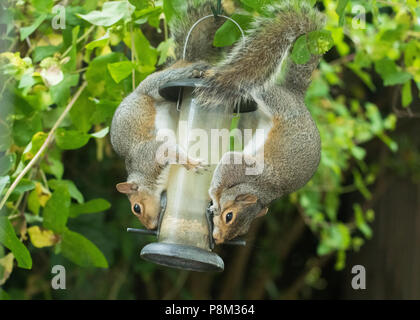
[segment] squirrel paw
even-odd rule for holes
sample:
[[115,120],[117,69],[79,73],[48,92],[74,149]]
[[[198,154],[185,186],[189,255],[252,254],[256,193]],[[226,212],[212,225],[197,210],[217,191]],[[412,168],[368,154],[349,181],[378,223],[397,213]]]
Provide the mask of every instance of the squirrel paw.
[[212,204],[209,208],[209,210],[213,216],[216,215],[217,215],[218,209],[217,204]]
[[183,166],[188,170],[192,170],[194,173],[201,174],[204,172],[202,171],[209,171],[209,165],[203,164],[204,163],[200,160],[195,159],[191,158],[188,158],[187,163]]

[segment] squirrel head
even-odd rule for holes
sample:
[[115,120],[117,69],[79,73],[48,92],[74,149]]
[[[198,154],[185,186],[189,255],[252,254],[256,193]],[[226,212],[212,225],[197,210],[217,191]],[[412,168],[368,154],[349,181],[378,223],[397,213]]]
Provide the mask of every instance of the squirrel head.
[[135,183],[131,182],[124,182],[116,185],[116,187],[119,192],[127,195],[131,205],[131,209],[132,213],[136,216],[147,229],[156,229],[158,224],[160,208],[160,199],[154,194],[146,189],[142,188]]
[[265,215],[269,209],[262,206],[257,196],[249,193],[236,195],[232,194],[229,189],[227,192],[222,193],[219,205],[214,213],[213,222],[214,223],[213,236],[216,244],[220,244],[227,240],[230,240],[238,236],[247,233],[253,220],[258,217]]

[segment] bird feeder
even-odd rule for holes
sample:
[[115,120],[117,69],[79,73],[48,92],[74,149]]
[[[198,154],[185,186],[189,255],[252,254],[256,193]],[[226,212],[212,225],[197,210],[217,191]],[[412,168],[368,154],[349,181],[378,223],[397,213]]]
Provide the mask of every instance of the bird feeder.
[[[230,108],[226,106],[220,106],[202,107],[194,97],[194,88],[203,86],[202,80],[195,78],[169,82],[159,88],[159,94],[167,100],[177,102],[177,107],[179,111],[178,138],[177,142],[183,150],[188,151],[197,144],[197,132],[202,132],[207,139],[203,154],[197,157],[210,165],[199,173],[186,169],[180,164],[172,164],[170,168],[168,184],[166,192],[162,194],[160,218],[157,231],[133,229],[128,229],[128,231],[157,235],[157,242],[146,245],[141,251],[140,256],[149,261],[166,266],[195,271],[224,271],[224,262],[216,253],[212,252],[214,245],[212,235],[212,218],[209,212],[210,198],[208,192],[215,167],[224,153],[229,151],[229,144],[220,143],[219,139],[211,139],[213,129],[220,129],[230,130],[233,115]],[[238,107],[234,112],[247,112],[256,110],[255,103],[249,103]],[[184,49],[184,55],[189,36],[194,27],[201,21],[214,15],[210,15],[199,19],[191,29],[187,37]],[[226,243],[244,245],[245,241],[235,240]]]

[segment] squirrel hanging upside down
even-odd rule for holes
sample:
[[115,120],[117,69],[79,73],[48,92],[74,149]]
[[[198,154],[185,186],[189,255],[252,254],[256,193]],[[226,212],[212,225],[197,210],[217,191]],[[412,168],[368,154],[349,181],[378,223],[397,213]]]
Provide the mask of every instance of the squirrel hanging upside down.
[[[199,61],[203,57],[210,61],[220,55],[221,49],[212,46],[212,41],[206,38],[214,34],[223,22],[207,21],[192,36],[191,40],[196,47],[187,51],[186,60],[177,61],[162,71],[151,74],[128,96],[121,103],[113,116],[110,135],[112,145],[117,154],[125,159],[128,176],[127,181],[117,184],[116,189],[129,197],[132,212],[142,223],[147,229],[156,229],[159,220],[161,192],[166,189],[168,176],[168,165],[182,159],[186,159],[184,166],[188,170],[192,169],[197,171],[203,168],[200,160],[191,158],[176,144],[170,146],[167,159],[159,158],[158,150],[164,142],[157,139],[159,129],[168,129],[176,131],[179,114],[175,103],[166,100],[159,95],[158,89],[167,82],[196,77],[203,73],[209,66],[208,62]],[[187,13],[183,18],[175,20],[171,33],[177,44],[176,53],[180,57],[185,38],[192,25],[210,10],[210,1],[205,1],[203,5],[195,8],[190,0]]]
[[[296,39],[302,35],[322,28],[324,19],[320,13],[304,2],[284,1],[279,5],[269,7],[275,18],[258,18],[253,29],[246,38],[244,43],[239,43],[234,49],[230,57],[217,66],[206,71],[204,76],[208,88],[197,90],[198,99],[205,105],[217,105],[222,102],[232,106],[242,99],[253,99],[257,102],[259,111],[268,119],[270,124],[263,141],[257,141],[257,151],[245,146],[244,152],[227,152],[222,158],[214,172],[209,193],[212,200],[213,221],[214,225],[213,238],[217,244],[234,238],[247,232],[253,220],[267,213],[269,204],[273,201],[304,186],[311,178],[317,169],[320,159],[320,138],[318,130],[304,103],[304,98],[313,70],[317,67],[320,57],[314,55],[307,64],[297,65],[289,58],[289,53]],[[252,163],[263,164],[263,171],[256,175],[246,173]],[[285,66],[285,71],[281,85],[275,83],[276,71]]]
[[[159,128],[176,126],[177,117],[175,104],[162,99],[156,90],[167,81],[193,77],[197,71],[204,72],[205,88],[195,89],[197,100],[205,107],[223,105],[234,106],[242,100],[254,99],[270,124],[269,131],[263,142],[264,152],[225,153],[214,172],[209,193],[213,202],[214,226],[213,236],[217,244],[247,232],[252,221],[257,217],[265,214],[271,201],[300,188],[312,177],[318,165],[320,157],[320,140],[317,128],[304,104],[304,95],[309,83],[312,71],[316,68],[320,57],[313,56],[309,62],[303,65],[288,63],[283,83],[279,86],[273,83],[277,72],[288,59],[288,53],[299,36],[323,27],[323,17],[319,12],[303,2],[285,0],[279,5],[267,7],[274,17],[256,19],[253,30],[248,33],[244,42],[240,41],[234,47],[231,54],[215,67],[210,67],[209,63],[221,57],[220,48],[213,47],[211,37],[224,21],[215,22],[210,19],[198,26],[191,36],[191,44],[187,52],[186,61],[180,61],[168,68],[146,78],[133,93],[126,98],[117,109],[111,125],[111,141],[116,153],[125,158],[128,174],[127,182],[116,185],[119,191],[128,195],[134,213],[148,229],[156,228],[159,217],[161,192],[165,189],[167,178],[167,163],[162,164],[154,157],[161,143],[156,141],[156,133]],[[189,1],[186,19],[175,20],[172,29],[179,53],[186,35],[194,22],[209,12],[210,1],[205,1],[195,9],[194,4],[198,1]],[[264,168],[260,175],[245,175],[246,164],[230,164],[228,160],[235,156],[240,157],[248,163],[263,160]],[[188,158],[186,168],[198,168],[202,165],[199,160]],[[174,145],[177,157],[184,152]],[[158,122],[165,118],[164,125]]]

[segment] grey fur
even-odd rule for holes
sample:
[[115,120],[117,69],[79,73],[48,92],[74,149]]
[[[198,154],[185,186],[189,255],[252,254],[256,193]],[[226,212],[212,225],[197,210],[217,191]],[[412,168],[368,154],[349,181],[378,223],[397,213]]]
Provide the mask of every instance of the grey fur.
[[247,194],[253,194],[260,200],[256,203],[246,207],[237,217],[225,238],[230,239],[247,232],[252,222],[261,209],[268,206],[274,200],[292,192],[302,187],[311,179],[319,164],[320,158],[321,143],[318,130],[312,118],[303,101],[304,95],[298,95],[283,86],[274,86],[254,96],[257,102],[272,116],[281,119],[281,134],[275,136],[270,145],[265,144],[264,169],[260,175],[246,175],[246,161],[235,165],[231,160],[229,164],[221,163],[237,154],[243,157],[253,157],[236,152],[226,153],[216,168],[211,182],[210,193],[214,203],[218,201],[216,195],[221,194],[220,203],[214,206],[216,221],[221,213],[221,206],[228,201],[234,201],[238,195]]
[[[318,66],[320,56],[313,56],[308,63],[301,65],[293,63],[290,58],[286,59],[290,48],[299,35],[322,28],[324,20],[320,13],[303,3],[298,10],[295,1],[284,1],[281,5],[272,8],[276,14],[274,19],[260,19],[253,30],[248,36],[245,47],[239,44],[234,50],[230,58],[222,62],[218,67],[211,69],[207,80],[211,89],[196,90],[202,103],[215,105],[229,103],[233,106],[238,100],[251,98],[256,101],[261,112],[272,121],[270,132],[264,143],[263,172],[258,175],[246,175],[247,164],[257,160],[258,154],[245,154],[241,152],[228,152],[222,158],[214,172],[209,192],[213,201],[214,221],[215,228],[213,234],[216,240],[221,241],[231,239],[248,231],[251,224],[261,210],[268,207],[272,201],[297,190],[303,186],[311,179],[319,164],[321,148],[321,143],[318,129],[304,103],[304,98],[313,70]],[[222,213],[233,206],[240,207],[232,223],[228,224],[223,221]],[[280,85],[275,84],[274,77],[280,67],[286,68]],[[250,195],[258,201],[247,203],[239,200],[244,195]],[[243,160],[239,164],[232,161],[236,155]]]
[[198,98],[202,104],[216,106],[221,104],[233,106],[243,100],[250,99],[252,91],[272,83],[278,70],[281,66],[282,61],[298,37],[309,32],[322,28],[324,21],[323,15],[304,1],[292,1],[286,0],[278,4],[267,8],[274,16],[270,18],[264,17],[256,18],[253,28],[246,36],[245,42],[239,41],[227,59],[223,60],[219,65],[209,70],[206,79],[208,88],[195,90]]
[[[182,68],[164,70],[150,75],[128,96],[121,102],[114,115],[111,126],[111,143],[116,153],[125,159],[128,176],[127,182],[134,182],[143,187],[153,194],[156,191],[158,179],[164,167],[156,162],[155,156],[159,146],[164,142],[156,141],[156,130],[154,126],[154,115],[150,108],[156,109],[163,108],[176,108],[175,103],[169,103],[162,98],[157,91],[159,87],[169,81],[173,81],[193,77],[194,70],[204,70],[208,65],[201,63],[195,63]],[[149,101],[153,101],[153,106],[148,106],[142,103],[146,97]],[[152,128],[149,131],[141,130],[148,127]]]
[[[204,59],[210,62],[216,62],[221,58],[226,48],[221,48],[213,46],[213,41],[215,33],[225,21],[225,20],[221,18],[217,20],[209,18],[204,20],[196,26],[191,35],[187,48],[185,60],[192,62],[198,61]],[[176,45],[175,54],[177,59],[183,59],[182,55],[186,37],[193,24],[202,17],[212,14],[211,5],[215,5],[215,1],[203,0],[188,0],[186,3],[187,9],[184,15],[173,20],[170,25],[171,36],[175,41]]]

